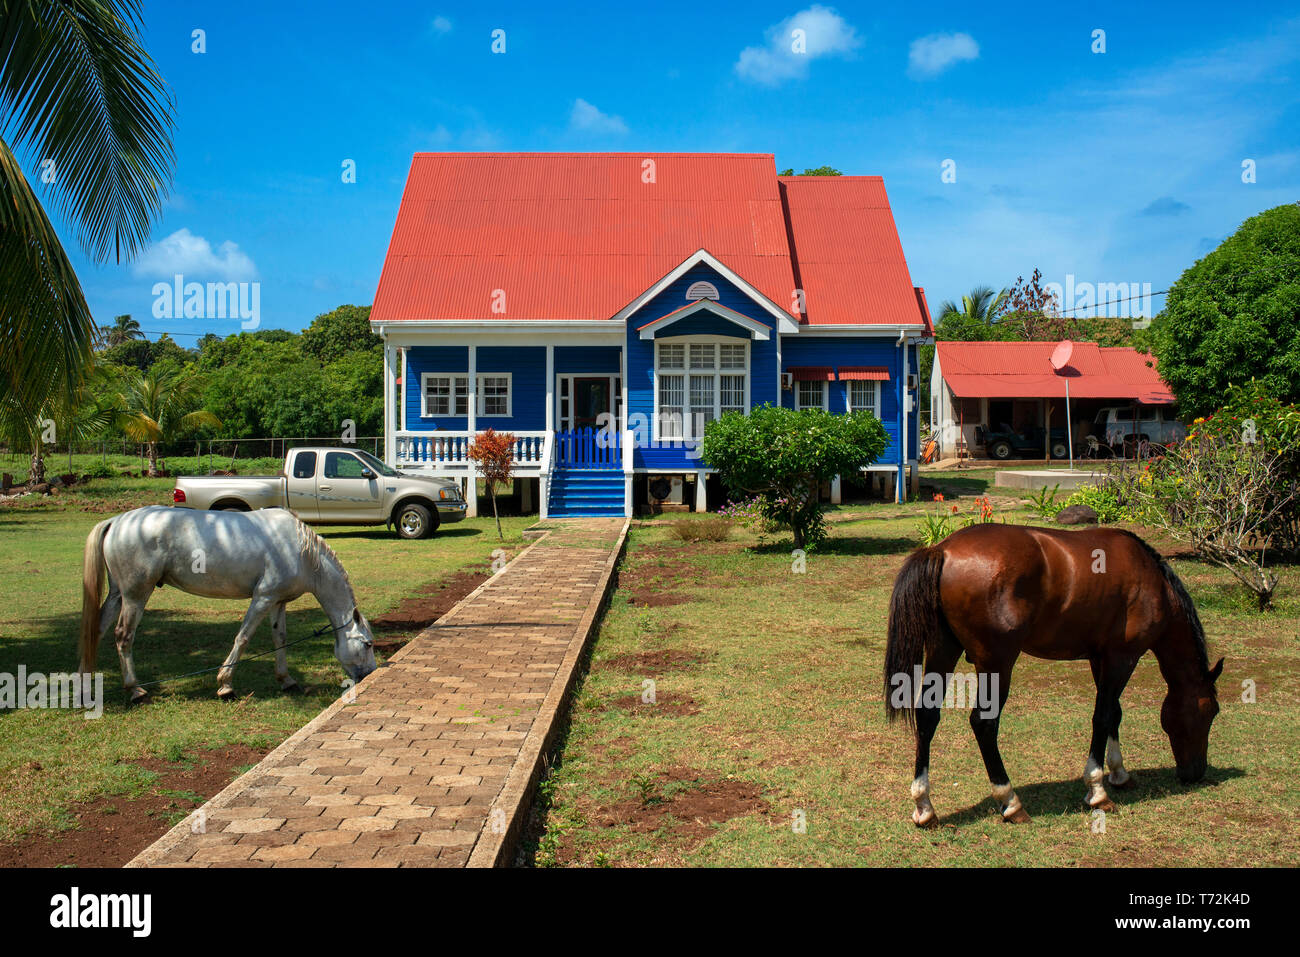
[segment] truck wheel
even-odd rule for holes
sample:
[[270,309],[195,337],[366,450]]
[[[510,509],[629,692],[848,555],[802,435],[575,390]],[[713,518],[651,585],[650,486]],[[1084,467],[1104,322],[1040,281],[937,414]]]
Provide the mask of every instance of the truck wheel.
[[429,510],[423,505],[413,503],[402,506],[398,513],[397,526],[400,537],[407,539],[419,539],[431,535],[436,526]]
[[1052,459],[1064,459],[1068,457],[1069,450],[1065,442],[1059,440],[1052,443],[1050,449]]
[[1010,443],[1004,440],[1000,440],[994,442],[989,449],[989,454],[996,459],[1005,460],[1010,458],[1012,451]]

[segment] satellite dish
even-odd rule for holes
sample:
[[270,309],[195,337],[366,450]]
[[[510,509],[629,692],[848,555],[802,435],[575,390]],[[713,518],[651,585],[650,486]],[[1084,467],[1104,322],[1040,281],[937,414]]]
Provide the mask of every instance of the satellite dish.
[[1062,340],[1055,349],[1050,358],[1051,364],[1056,371],[1060,371],[1067,367],[1072,357],[1073,347],[1074,344],[1069,340]]

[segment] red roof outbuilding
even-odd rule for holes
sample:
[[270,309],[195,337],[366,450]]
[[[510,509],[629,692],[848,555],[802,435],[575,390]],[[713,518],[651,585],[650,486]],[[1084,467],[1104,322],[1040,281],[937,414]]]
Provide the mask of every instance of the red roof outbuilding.
[[1094,343],[1075,342],[1069,364],[1061,374],[1055,374],[1049,360],[1058,342],[969,342],[941,341],[936,344],[938,366],[943,379],[957,398],[1031,398],[1064,396],[1067,376],[1072,399],[1124,399],[1149,404],[1170,404],[1175,397],[1157,373],[1155,357],[1126,347],[1101,347]]

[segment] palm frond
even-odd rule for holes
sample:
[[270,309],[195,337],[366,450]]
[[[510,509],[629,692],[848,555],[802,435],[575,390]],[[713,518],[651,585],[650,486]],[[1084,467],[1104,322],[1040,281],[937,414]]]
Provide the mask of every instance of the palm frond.
[[174,100],[139,41],[139,0],[2,0],[0,22],[0,133],[13,124],[12,145],[53,163],[54,191],[61,213],[77,224],[80,242],[94,262],[106,262],[110,256],[133,258],[145,242],[170,187],[175,158],[170,139],[174,118]]

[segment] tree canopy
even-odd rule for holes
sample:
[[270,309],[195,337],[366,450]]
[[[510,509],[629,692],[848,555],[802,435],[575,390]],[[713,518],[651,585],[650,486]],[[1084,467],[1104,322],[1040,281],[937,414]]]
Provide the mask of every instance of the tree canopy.
[[1248,219],[1214,250],[1188,268],[1170,289],[1161,321],[1154,328],[1154,350],[1159,360],[1159,373],[1174,391],[1183,412],[1201,416],[1218,407],[1230,386],[1257,378],[1283,402],[1300,402],[1300,203],[1273,208]]

